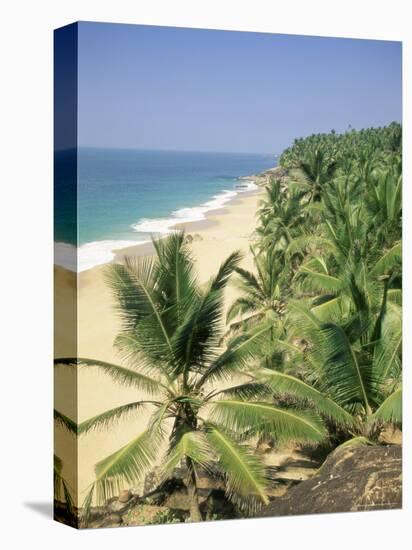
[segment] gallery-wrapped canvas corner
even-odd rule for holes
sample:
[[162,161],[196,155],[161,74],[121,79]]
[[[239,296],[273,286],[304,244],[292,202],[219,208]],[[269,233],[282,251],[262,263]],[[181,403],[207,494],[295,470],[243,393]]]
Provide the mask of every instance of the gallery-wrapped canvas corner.
[[54,507],[56,520],[80,529],[400,508],[402,483],[402,254],[401,250],[402,188],[402,51],[400,42],[81,22],[54,31],[55,144],[54,153],[55,214],[55,406]]

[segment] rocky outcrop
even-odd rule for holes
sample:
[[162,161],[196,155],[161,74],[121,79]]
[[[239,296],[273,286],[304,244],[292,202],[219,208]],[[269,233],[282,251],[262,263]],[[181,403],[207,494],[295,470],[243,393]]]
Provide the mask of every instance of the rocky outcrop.
[[[398,445],[350,447],[338,449],[331,453],[319,469],[320,457],[311,455],[304,449],[285,446],[281,448],[273,448],[269,445],[259,445],[258,452],[267,468],[269,505],[259,509],[256,515],[261,517],[401,508],[402,502],[402,447]],[[189,518],[190,505],[185,484],[186,468],[176,468],[171,479],[161,482],[156,470],[146,477],[142,495],[134,488],[122,490],[118,497],[111,498],[105,506],[92,509],[88,528],[161,523],[173,523],[185,521]],[[243,517],[226,496],[224,480],[217,473],[199,471],[197,479],[200,508],[204,519],[229,519]],[[391,432],[392,439],[396,439],[399,435]],[[55,507],[55,514],[60,510]]]
[[277,166],[264,171],[258,174],[248,176],[244,176],[239,178],[241,180],[251,181],[259,186],[264,186],[268,184],[271,178],[273,178],[281,181],[281,183],[287,183],[288,179],[288,170],[280,166]]
[[331,453],[318,472],[314,477],[291,488],[285,495],[275,499],[257,514],[262,517],[357,511],[402,508],[402,446],[392,445],[390,446],[362,446],[337,449]]

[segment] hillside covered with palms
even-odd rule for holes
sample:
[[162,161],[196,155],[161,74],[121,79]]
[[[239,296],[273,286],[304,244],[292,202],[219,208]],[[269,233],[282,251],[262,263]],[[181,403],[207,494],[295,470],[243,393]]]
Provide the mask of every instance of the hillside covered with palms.
[[[279,158],[283,178],[272,175],[266,183],[251,246],[253,269],[240,267],[241,254],[234,250],[207,284],[199,284],[189,243],[181,231],[154,242],[155,256],[131,258],[107,267],[107,282],[116,300],[123,328],[114,343],[123,362],[115,364],[90,358],[56,358],[56,366],[77,369],[98,368],[116,383],[136,389],[136,400],[102,413],[74,426],[57,411],[55,417],[77,436],[86,438],[91,430],[109,430],[127,417],[144,409],[152,413],[146,430],[95,466],[95,478],[81,504],[84,524],[88,523],[93,503],[102,505],[125,488],[141,483],[155,467],[161,484],[172,478],[177,467],[184,469],[190,521],[204,520],[198,492],[198,479],[204,475],[220,480],[237,518],[259,513],[269,502],[267,468],[255,449],[263,442],[273,446],[285,443],[309,447],[326,455],[338,447],[380,445],[383,430],[402,428],[402,223],[402,129],[394,122],[389,127],[315,135],[296,140]],[[57,487],[74,513],[69,490],[61,476],[61,461],[58,457]],[[237,297],[225,312],[223,296],[228,285],[237,286]]]

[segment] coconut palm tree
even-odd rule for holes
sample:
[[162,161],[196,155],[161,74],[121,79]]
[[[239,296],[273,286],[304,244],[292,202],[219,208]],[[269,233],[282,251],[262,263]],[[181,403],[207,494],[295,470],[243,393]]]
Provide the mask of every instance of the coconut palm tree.
[[344,194],[342,181],[336,183],[333,189],[329,189],[325,194],[323,203],[322,246],[307,256],[295,276],[295,280],[303,290],[314,292],[313,311],[324,319],[329,315],[351,310],[360,313],[365,307],[375,312],[381,309],[383,294],[390,301],[400,302],[401,293],[400,190],[401,183],[396,179],[389,178],[390,172],[378,176],[376,184],[371,186],[359,198],[359,203],[353,202],[356,193]]
[[383,248],[391,247],[395,241],[399,240],[401,236],[402,206],[402,166],[400,158],[394,157],[389,165],[383,169],[376,171],[371,183],[368,187],[363,197],[364,203],[364,210],[369,222],[370,228],[374,235],[376,242]]
[[[401,237],[401,163],[399,147],[400,126],[390,127],[343,134],[316,135],[295,142],[280,158],[280,164],[292,170],[297,165],[305,181],[311,201],[306,205],[306,231],[286,247],[285,262],[296,250],[301,252],[303,260],[288,289],[287,312],[283,319],[284,335],[272,344],[283,351],[283,365],[259,373],[262,383],[270,386],[274,392],[291,396],[299,401],[305,399],[322,415],[322,409],[316,401],[320,394],[344,410],[347,415],[344,437],[364,441],[376,440],[376,432],[382,422],[401,423]],[[264,220],[265,226],[269,225],[273,209]],[[262,232],[261,248],[265,249]]]
[[322,147],[316,147],[308,150],[306,154],[297,164],[297,174],[302,178],[311,201],[318,203],[321,199],[323,188],[331,181],[335,174],[338,167],[337,160]]
[[257,253],[251,246],[251,253],[254,260],[255,272],[250,271],[237,267],[236,271],[238,276],[236,283],[241,294],[231,305],[228,310],[226,320],[228,327],[227,336],[249,331],[253,328],[255,329],[260,325],[272,325],[262,345],[259,354],[267,367],[279,362],[278,351],[273,344],[274,339],[282,337],[284,331],[283,320],[286,307],[287,290],[291,275],[291,271],[286,268],[284,252],[270,248],[263,252]]
[[111,376],[114,381],[136,389],[136,400],[97,415],[79,425],[79,434],[110,427],[124,416],[146,409],[151,412],[147,428],[124,446],[95,465],[96,476],[84,504],[86,512],[95,496],[101,502],[120,490],[122,483],[135,484],[156,464],[161,465],[162,476],[167,478],[178,464],[183,463],[187,470],[186,483],[190,506],[190,516],[193,521],[201,520],[197,487],[198,469],[218,471],[225,480],[227,496],[246,513],[267,502],[265,470],[248,443],[252,438],[270,436],[278,439],[317,442],[326,436],[325,426],[319,416],[302,408],[290,410],[273,404],[270,389],[255,379],[249,368],[271,328],[271,322],[235,337],[222,349],[221,344],[224,331],[223,316],[223,293],[229,279],[240,260],[240,254],[236,251],[224,261],[217,273],[205,286],[199,285],[194,272],[194,265],[182,232],[154,242],[156,258],[127,258],[124,265],[114,264],[108,268],[107,279],[116,297],[123,328],[115,343],[127,366],[83,358],[58,359],[58,363],[99,369]]
[[257,234],[259,237],[258,245],[260,249],[265,250],[269,248],[275,248],[278,250],[283,250],[288,247],[291,243],[304,234],[306,230],[305,223],[307,219],[307,213],[302,203],[302,199],[305,195],[305,191],[289,189],[286,193],[286,190],[281,188],[281,182],[278,180],[272,180],[265,188],[265,197],[261,202],[258,212],[260,223],[257,229]]
[[[312,408],[327,421],[332,444],[355,445],[377,444],[381,430],[390,424],[402,427],[401,337],[401,316],[399,306],[391,306],[383,318],[378,337],[373,336],[366,343],[362,343],[362,335],[365,328],[356,316],[338,324],[319,320],[308,308],[300,303],[294,303],[290,307],[288,338],[277,342],[278,348],[286,351],[283,370],[262,368],[254,374],[266,386],[270,387],[276,397],[283,399],[288,398]],[[305,340],[307,345],[303,349],[295,344],[294,340],[297,335]]]
[[[281,288],[287,284],[287,277],[283,252],[269,249],[258,255],[252,246],[250,249],[254,262],[256,274],[237,266],[235,270],[239,278],[237,282],[241,295],[230,306],[227,313],[227,324],[230,324],[230,332],[239,331],[240,328],[247,329],[259,323],[283,316],[285,304],[281,297]],[[237,317],[241,317],[239,321],[233,322]]]

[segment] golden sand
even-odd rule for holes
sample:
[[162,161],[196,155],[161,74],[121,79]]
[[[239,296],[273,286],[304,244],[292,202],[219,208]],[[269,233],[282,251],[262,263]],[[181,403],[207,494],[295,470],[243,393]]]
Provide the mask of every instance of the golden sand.
[[[189,224],[184,228],[188,234],[201,236],[190,244],[195,260],[199,281],[203,284],[215,273],[224,259],[235,250],[240,250],[244,255],[241,266],[252,270],[253,263],[249,249],[256,225],[256,213],[261,191],[239,197],[220,211],[211,212],[205,223]],[[98,266],[78,274],[78,300],[77,309],[78,337],[78,356],[120,363],[120,359],[113,345],[114,340],[120,329],[120,322],[114,307],[114,300],[104,280],[104,266]],[[106,410],[142,398],[137,389],[125,388],[94,367],[79,368],[77,383],[77,402],[72,397],[76,379],[69,367],[57,367],[55,388],[56,401],[60,410],[80,422]],[[147,421],[148,413],[137,412],[128,418],[111,427],[109,431],[92,432],[78,439],[78,473],[79,505],[85,496],[87,487],[94,480],[94,464],[115,451],[144,429]],[[71,305],[76,287],[76,274],[55,265],[56,295],[56,324],[59,329],[55,337],[55,357],[73,355],[73,340],[63,327],[73,319],[73,309]],[[56,435],[56,453],[63,457],[68,454],[70,436],[58,429]],[[122,255],[151,254],[150,246],[141,245],[119,251],[117,258],[121,260]],[[238,291],[233,283],[228,286],[225,295],[225,307],[232,303]],[[71,477],[71,484],[75,484],[74,473]]]

